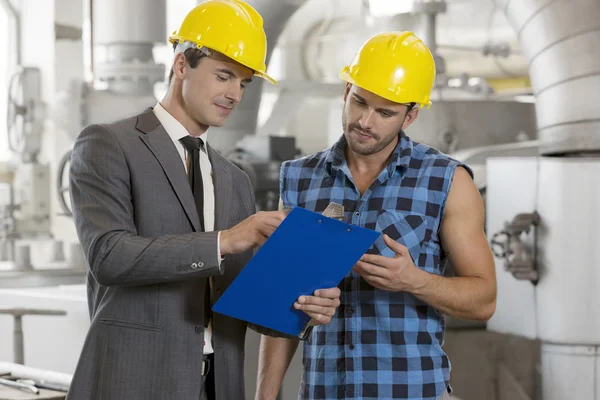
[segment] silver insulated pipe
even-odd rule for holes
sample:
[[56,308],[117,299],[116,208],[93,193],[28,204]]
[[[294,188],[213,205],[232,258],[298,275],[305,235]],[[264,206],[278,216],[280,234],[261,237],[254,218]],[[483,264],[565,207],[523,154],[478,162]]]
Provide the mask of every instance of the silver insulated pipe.
[[600,86],[600,57],[597,49],[600,42],[600,0],[494,0],[497,6],[504,11],[509,21],[517,34],[523,53],[528,61],[530,77],[536,99],[536,108],[538,131],[540,142],[540,155],[562,155],[595,152],[600,152],[600,108],[596,101]]

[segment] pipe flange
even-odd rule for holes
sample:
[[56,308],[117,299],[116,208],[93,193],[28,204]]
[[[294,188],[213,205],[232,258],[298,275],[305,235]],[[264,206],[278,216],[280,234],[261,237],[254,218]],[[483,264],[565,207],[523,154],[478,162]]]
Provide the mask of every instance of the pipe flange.
[[130,63],[108,64],[100,64],[96,66],[96,74],[99,80],[103,81],[126,80],[135,80],[142,79],[150,81],[152,83],[160,82],[164,80],[165,68],[163,64],[136,62],[132,62]]
[[433,14],[442,13],[446,12],[447,8],[447,4],[445,0],[415,0],[413,3],[413,13],[426,13]]

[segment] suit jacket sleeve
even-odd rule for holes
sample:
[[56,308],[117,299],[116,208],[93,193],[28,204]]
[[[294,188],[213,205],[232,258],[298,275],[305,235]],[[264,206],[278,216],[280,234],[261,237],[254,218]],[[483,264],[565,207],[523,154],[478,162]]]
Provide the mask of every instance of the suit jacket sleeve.
[[113,133],[107,126],[92,125],[85,128],[75,142],[71,158],[70,175],[70,190],[73,213],[77,234],[82,245],[90,272],[99,284],[105,286],[134,286],[204,277],[223,273],[217,254],[218,232],[194,233],[153,237],[138,236],[134,218],[134,207],[132,201],[129,171],[125,154]]

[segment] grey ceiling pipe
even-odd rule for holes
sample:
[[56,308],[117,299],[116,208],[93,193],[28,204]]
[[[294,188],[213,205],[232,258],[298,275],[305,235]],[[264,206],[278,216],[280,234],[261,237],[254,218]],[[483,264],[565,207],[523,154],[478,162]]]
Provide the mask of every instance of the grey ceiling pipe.
[[537,124],[540,143],[540,155],[565,155],[581,153],[600,152],[600,107],[597,103],[597,96],[600,91],[600,53],[597,46],[600,41],[600,0],[494,0],[497,6],[504,11],[518,37],[523,53],[528,61],[530,78],[536,99]]

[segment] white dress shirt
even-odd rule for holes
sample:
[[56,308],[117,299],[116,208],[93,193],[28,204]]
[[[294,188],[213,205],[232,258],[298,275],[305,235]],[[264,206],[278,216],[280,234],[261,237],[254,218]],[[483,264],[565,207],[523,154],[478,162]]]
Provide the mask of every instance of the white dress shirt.
[[[215,211],[215,198],[212,168],[207,151],[207,133],[205,132],[200,138],[203,144],[201,147],[199,154],[203,186],[204,218],[204,227],[206,232],[214,231]],[[189,135],[189,133],[182,124],[164,109],[160,103],[157,103],[153,110],[154,113],[172,140],[181,158],[181,160],[187,173],[187,165],[186,161],[187,155],[187,151],[179,139]],[[209,354],[214,352],[211,341],[212,333],[212,320],[205,330],[204,341],[204,354]],[[217,249],[217,258],[221,263],[220,244],[220,233],[219,233]]]

